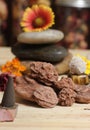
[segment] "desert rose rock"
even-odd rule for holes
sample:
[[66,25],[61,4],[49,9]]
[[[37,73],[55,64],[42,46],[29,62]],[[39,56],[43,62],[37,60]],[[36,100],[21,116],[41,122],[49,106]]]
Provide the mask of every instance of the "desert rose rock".
[[76,94],[77,92],[76,98],[76,102],[81,103],[90,103],[90,84],[88,85],[77,85]]
[[24,76],[20,76],[22,77],[16,77],[16,79],[14,81],[15,92],[21,97],[24,99],[35,102],[42,107],[47,108],[51,108],[57,105],[55,104],[58,104],[58,98],[56,94],[52,88],[51,87],[40,84],[36,81],[35,80],[30,78],[31,77]]
[[58,74],[53,65],[49,63],[43,62],[32,62],[31,61],[30,65],[29,69],[30,67],[30,72],[29,76],[33,78],[39,82],[40,82],[46,85],[51,86],[57,81],[58,81]]
[[75,91],[69,88],[63,88],[59,93],[58,98],[59,96],[59,104],[62,106],[71,106],[75,101],[76,94]]
[[42,87],[39,89],[37,89],[34,93],[35,100],[38,104],[39,105],[46,108],[51,108],[57,105],[58,103],[58,99],[56,94],[52,88],[50,87]]
[[18,42],[28,44],[47,44],[51,43],[52,44],[53,43],[54,44],[58,42],[63,39],[64,35],[61,31],[52,29],[50,29],[40,32],[24,32],[20,34],[19,33],[18,39],[17,37]]

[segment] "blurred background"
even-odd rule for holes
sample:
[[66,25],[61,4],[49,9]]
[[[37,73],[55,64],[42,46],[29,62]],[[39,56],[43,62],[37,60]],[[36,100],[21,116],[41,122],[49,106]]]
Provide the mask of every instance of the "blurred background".
[[51,7],[55,14],[55,23],[53,27],[51,28],[56,29],[63,31],[65,35],[64,39],[62,41],[61,40],[59,44],[62,45],[67,48],[76,49],[90,49],[90,0],[0,0],[0,46],[11,46],[17,42],[17,36],[21,31],[20,25],[20,20],[23,13],[23,12],[27,6],[31,6],[34,4],[44,4]]

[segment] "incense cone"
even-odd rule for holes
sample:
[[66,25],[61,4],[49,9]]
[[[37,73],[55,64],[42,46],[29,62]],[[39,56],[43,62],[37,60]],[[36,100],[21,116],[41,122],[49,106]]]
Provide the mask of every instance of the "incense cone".
[[5,92],[4,93],[0,107],[0,121],[2,122],[9,121],[13,121],[16,115],[17,111],[17,105],[15,103],[15,94],[13,84],[13,78],[10,76],[8,76],[8,81]]

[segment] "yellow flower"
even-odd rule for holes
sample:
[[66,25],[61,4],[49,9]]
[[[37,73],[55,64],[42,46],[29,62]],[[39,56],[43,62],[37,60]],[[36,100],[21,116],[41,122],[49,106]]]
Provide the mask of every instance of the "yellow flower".
[[4,72],[6,72],[16,76],[21,76],[22,75],[21,71],[22,72],[26,70],[26,67],[22,65],[20,61],[16,58],[15,57],[12,61],[8,61],[6,64],[1,67],[1,71]]
[[25,12],[24,13],[21,21],[20,24],[24,31],[26,32],[39,31],[39,32],[47,29],[53,25],[54,23],[54,16],[55,16],[51,8],[47,6],[43,5],[34,5],[30,8],[31,7],[26,8]]

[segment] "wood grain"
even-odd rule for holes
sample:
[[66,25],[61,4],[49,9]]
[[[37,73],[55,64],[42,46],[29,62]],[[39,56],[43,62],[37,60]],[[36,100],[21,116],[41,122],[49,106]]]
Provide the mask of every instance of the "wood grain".
[[[69,129],[67,130],[75,129],[82,130],[80,129],[90,130],[90,104],[76,104],[76,102],[73,106],[69,107],[65,107],[57,106],[56,107],[47,109],[38,107],[36,104],[28,102],[28,101],[23,100],[18,97],[17,96],[16,101],[18,105],[18,112],[16,117],[14,121],[15,122],[10,122],[0,123],[0,130],[7,130],[5,129],[12,130],[16,129],[19,130],[45,130],[51,130],[49,129],[56,130],[62,130]],[[1,100],[3,93],[0,93],[0,100]]]

